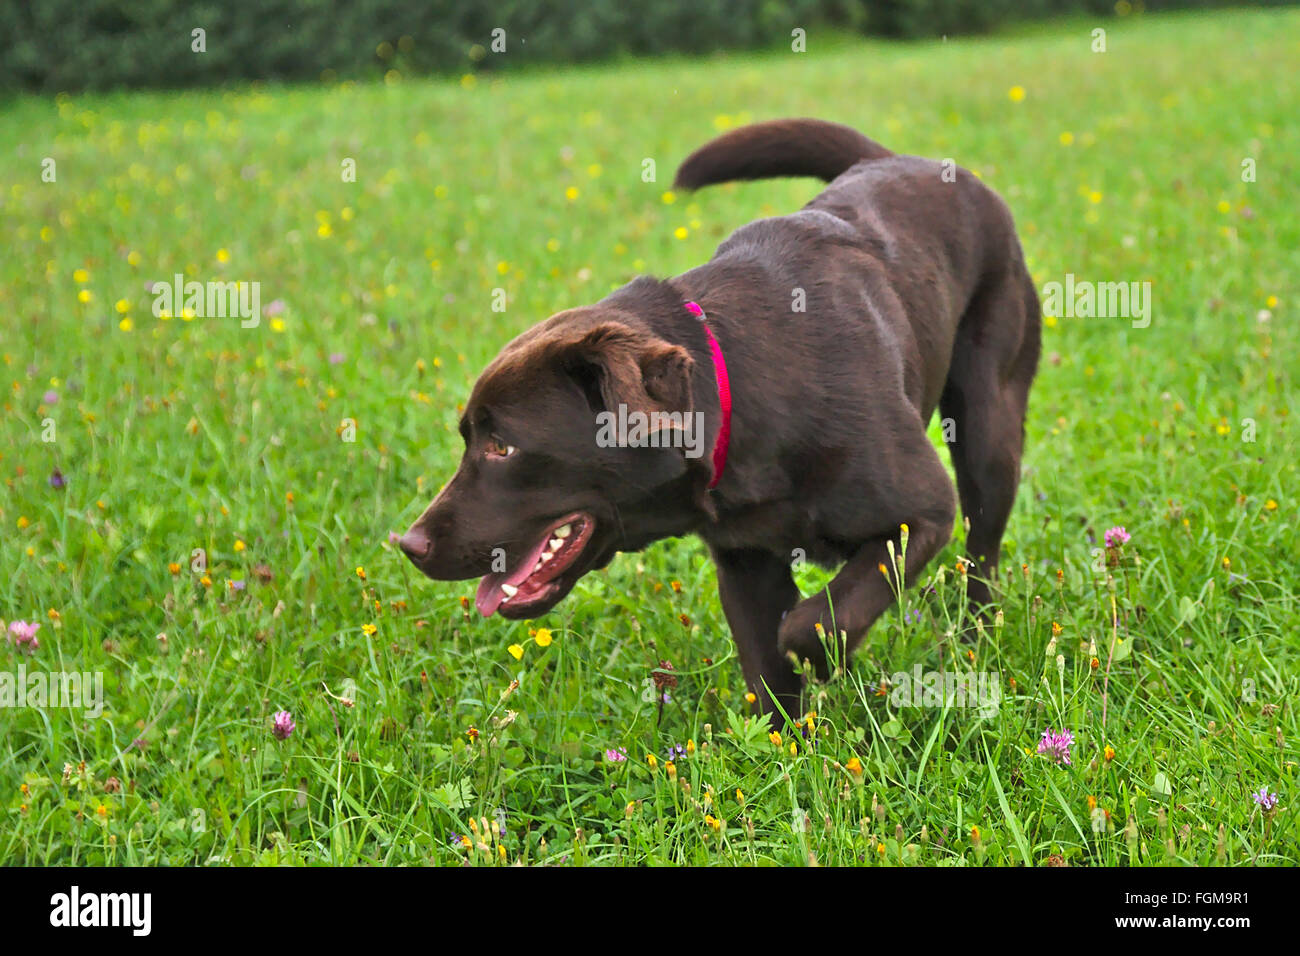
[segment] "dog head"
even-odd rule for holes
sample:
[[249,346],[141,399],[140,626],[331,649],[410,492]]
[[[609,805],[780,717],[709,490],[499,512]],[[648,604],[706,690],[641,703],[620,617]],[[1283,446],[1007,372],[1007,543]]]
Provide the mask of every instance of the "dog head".
[[702,415],[696,412],[691,390],[694,362],[686,350],[648,331],[635,315],[611,305],[602,304],[559,313],[510,342],[477,380],[459,424],[466,449],[454,476],[400,540],[400,548],[425,575],[437,580],[459,580],[483,575],[475,602],[481,614],[534,618],[557,604],[584,573],[607,565],[618,551],[639,549],[655,539],[687,531],[697,515],[695,489],[707,480],[708,466],[696,451],[705,441]]

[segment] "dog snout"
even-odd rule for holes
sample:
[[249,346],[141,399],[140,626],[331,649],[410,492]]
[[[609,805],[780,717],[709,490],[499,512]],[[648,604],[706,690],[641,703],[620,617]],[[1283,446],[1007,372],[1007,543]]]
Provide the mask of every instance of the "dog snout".
[[432,541],[426,533],[417,527],[411,527],[398,541],[399,547],[408,558],[418,565],[428,560],[432,549]]

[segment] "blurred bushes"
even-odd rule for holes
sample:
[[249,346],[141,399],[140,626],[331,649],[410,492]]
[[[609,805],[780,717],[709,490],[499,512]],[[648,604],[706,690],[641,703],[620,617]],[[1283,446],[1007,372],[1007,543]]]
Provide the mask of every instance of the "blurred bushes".
[[[985,31],[1007,22],[1062,13],[1114,14],[1114,0],[531,0],[297,0],[5,0],[0,5],[0,88],[52,91],[130,87],[179,87],[258,79],[374,78],[394,69],[404,74],[451,73],[518,67],[530,63],[587,61],[625,54],[696,53],[790,43],[792,30],[830,25],[887,37],[917,37]],[[1146,0],[1146,9],[1223,5],[1215,0]],[[493,30],[504,29],[505,53],[493,50]],[[196,52],[195,29],[202,29],[205,52]]]

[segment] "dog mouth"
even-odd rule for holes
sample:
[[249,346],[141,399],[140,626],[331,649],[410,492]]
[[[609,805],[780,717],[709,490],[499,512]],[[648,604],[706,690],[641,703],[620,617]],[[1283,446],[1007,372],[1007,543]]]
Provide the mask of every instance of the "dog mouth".
[[523,557],[514,570],[488,574],[483,577],[477,590],[476,607],[485,618],[499,611],[506,617],[527,617],[532,609],[544,610],[568,590],[560,579],[581,555],[595,528],[594,517],[584,512],[575,512],[555,522],[541,537],[540,541]]

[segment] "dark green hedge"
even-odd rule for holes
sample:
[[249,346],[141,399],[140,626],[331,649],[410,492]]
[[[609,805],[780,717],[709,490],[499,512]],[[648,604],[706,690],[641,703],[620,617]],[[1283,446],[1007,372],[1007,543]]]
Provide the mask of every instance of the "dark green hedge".
[[[0,89],[52,91],[130,87],[180,87],[257,79],[312,80],[324,75],[364,78],[396,69],[404,73],[438,73],[515,67],[529,63],[586,61],[620,55],[743,49],[789,42],[793,27],[841,26],[876,35],[907,37],[985,31],[1008,21],[1060,13],[1113,14],[1114,0],[531,0],[354,0],[0,0]],[[1214,0],[1147,0],[1147,9],[1220,5]],[[506,29],[506,54],[490,52],[493,29]],[[192,53],[192,30],[206,30],[206,53]]]

